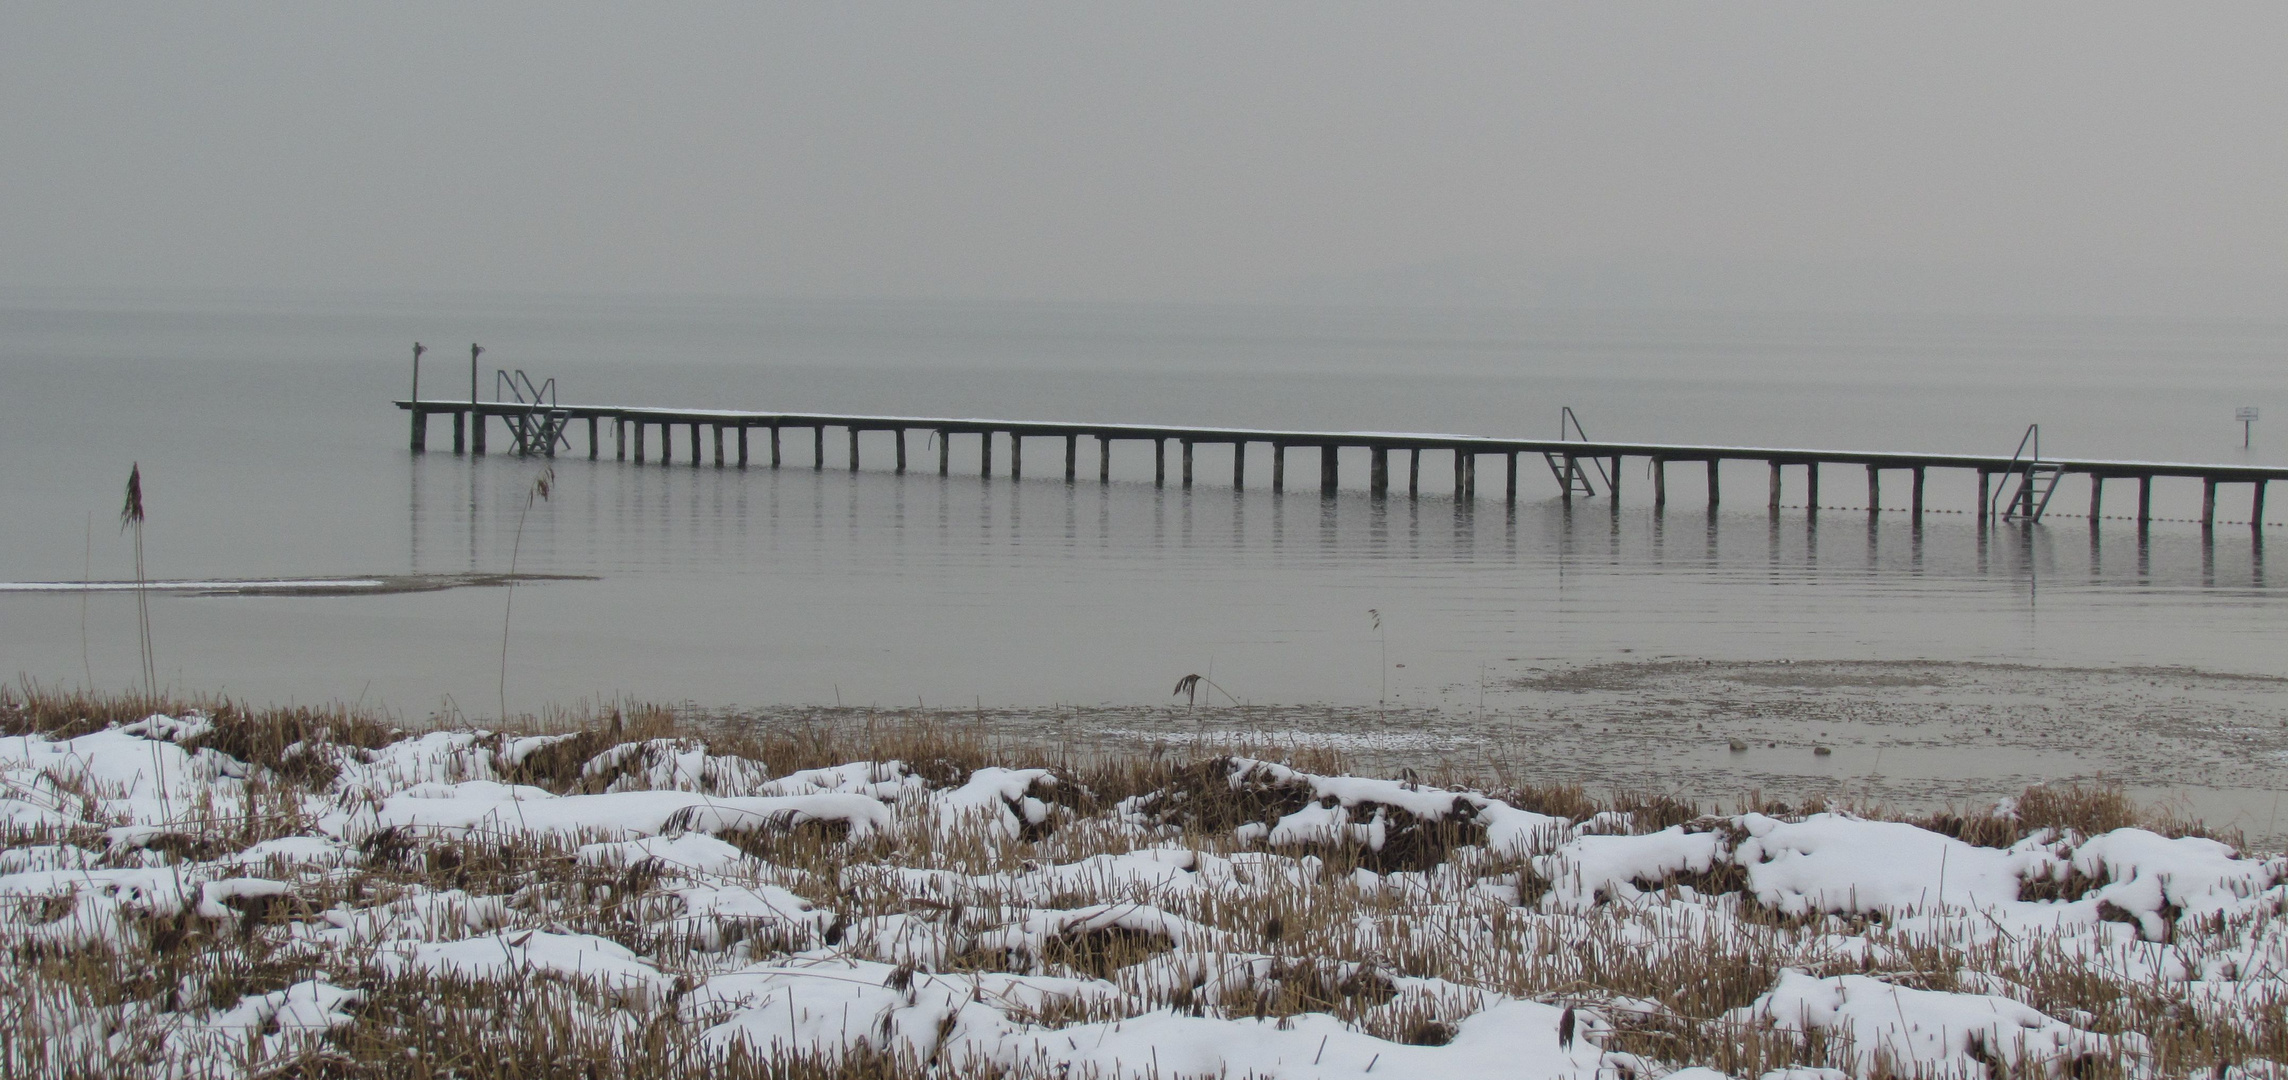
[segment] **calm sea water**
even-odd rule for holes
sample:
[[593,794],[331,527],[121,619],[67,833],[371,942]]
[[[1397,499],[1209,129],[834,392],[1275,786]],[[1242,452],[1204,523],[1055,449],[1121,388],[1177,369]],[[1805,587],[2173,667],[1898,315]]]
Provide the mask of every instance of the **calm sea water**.
[[[424,389],[466,393],[468,342],[485,342],[484,394],[497,366],[556,377],[565,401],[1548,436],[1565,404],[1601,439],[2008,453],[2034,421],[2050,454],[2288,464],[2288,325],[2241,323],[2075,323],[1978,319],[600,299],[0,294],[0,580],[130,577],[133,555],[116,522],[128,465],[140,462],[148,490],[148,569],[154,577],[339,575],[506,569],[596,576],[516,589],[507,670],[510,709],[597,695],[736,704],[1156,703],[1195,670],[1249,702],[1403,703],[1455,707],[1525,670],[1639,657],[2019,660],[2073,665],[2158,664],[2288,675],[2288,593],[2246,528],[2089,526],[2078,478],[2058,496],[2069,513],[2031,531],[1981,534],[1965,514],[1935,514],[1918,533],[1900,514],[1764,512],[1760,465],[1727,473],[1727,507],[1706,513],[1696,469],[1680,470],[1661,516],[1639,471],[1615,514],[1597,499],[1564,511],[1539,460],[1527,460],[1522,504],[1505,509],[1495,474],[1474,506],[1456,506],[1442,462],[1426,459],[1422,500],[1267,492],[1268,458],[1249,463],[1250,490],[1231,491],[1228,452],[1201,448],[1199,487],[1156,489],[1136,443],[1116,450],[1115,483],[1065,485],[1051,443],[1036,443],[1023,482],[977,477],[973,440],[956,442],[954,476],[888,474],[888,443],[869,435],[867,471],[848,473],[838,432],[817,472],[806,439],[790,439],[786,470],[638,466],[558,457],[552,498],[524,509],[541,461],[408,454],[402,413],[412,340],[431,343]],[[151,618],[160,669],[177,687],[271,700],[361,700],[410,712],[497,710],[506,593],[495,588],[370,598],[154,597]],[[41,682],[126,687],[138,671],[133,597],[0,593],[0,666]],[[1933,506],[1968,510],[1973,479],[1936,475]],[[2198,483],[2162,484],[2159,512],[2190,516]],[[1826,502],[1859,505],[1861,476],[1833,470]],[[2245,451],[2238,405],[2265,409]]]

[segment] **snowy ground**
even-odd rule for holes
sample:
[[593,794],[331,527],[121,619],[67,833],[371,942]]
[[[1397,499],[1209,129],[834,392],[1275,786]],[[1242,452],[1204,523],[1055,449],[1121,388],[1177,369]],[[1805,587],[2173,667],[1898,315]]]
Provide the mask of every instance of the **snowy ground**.
[[1910,823],[1770,810],[1671,822],[1654,810],[1559,813],[1534,797],[1311,773],[1248,758],[1016,769],[939,756],[832,764],[761,759],[688,740],[439,732],[349,743],[318,736],[272,746],[195,713],[64,734],[0,737],[0,963],[21,1007],[0,1039],[7,1075],[501,1075],[527,1059],[587,1075],[677,1075],[799,1060],[822,1070],[860,1060],[879,1071],[814,1074],[1531,1078],[1816,1075],[2276,1076],[2288,1054],[2288,860],[2246,858],[2213,839],[2042,826],[2039,794],[1986,818]]

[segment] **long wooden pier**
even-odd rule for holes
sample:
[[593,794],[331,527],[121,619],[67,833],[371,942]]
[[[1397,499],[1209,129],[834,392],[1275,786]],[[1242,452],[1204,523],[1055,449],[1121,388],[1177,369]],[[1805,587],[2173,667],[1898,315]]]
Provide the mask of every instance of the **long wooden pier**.
[[[1902,474],[1910,489],[1909,514],[1922,519],[1927,474],[1934,469],[1976,473],[1979,516],[2038,518],[2037,494],[2046,506],[2057,475],[2089,476],[2088,516],[2099,519],[2107,481],[2136,481],[2137,523],[2151,522],[2154,482],[2164,478],[2198,480],[2203,486],[2201,525],[2215,525],[2220,486],[2249,485],[2249,525],[2262,530],[2267,483],[2288,478],[2288,467],[2002,456],[1499,438],[1427,433],[1292,431],[1208,427],[602,406],[550,406],[551,421],[568,434],[546,439],[550,457],[584,424],[587,458],[599,459],[608,438],[614,460],[675,462],[680,428],[689,464],[746,468],[753,456],[766,455],[770,468],[783,467],[787,431],[808,435],[810,468],[826,468],[828,431],[846,433],[848,469],[859,470],[861,432],[895,433],[895,471],[907,472],[909,433],[933,434],[939,475],[949,475],[953,437],[977,437],[981,473],[992,476],[996,441],[1007,447],[1007,475],[1020,479],[1027,440],[1061,440],[1063,479],[1077,481],[1081,440],[1095,444],[1098,482],[1109,482],[1115,443],[1150,443],[1156,485],[1168,483],[1170,443],[1178,448],[1179,483],[1192,487],[1195,446],[1231,446],[1234,488],[1245,487],[1248,446],[1271,448],[1271,490],[1285,489],[1288,450],[1315,451],[1319,492],[1331,498],[1339,489],[1339,450],[1362,449],[1368,453],[1368,493],[1386,498],[1392,490],[1392,456],[1403,455],[1406,495],[1420,495],[1423,456],[1444,457],[1451,467],[1454,498],[1475,500],[1480,462],[1490,459],[1503,470],[1506,500],[1519,499],[1521,456],[1541,455],[1566,502],[1602,493],[1617,510],[1623,462],[1636,458],[1648,462],[1654,507],[1666,506],[1669,465],[1703,464],[1708,506],[1721,503],[1720,464],[1729,461],[1761,462],[1769,467],[1768,506],[1781,508],[1785,473],[1797,471],[1805,508],[1819,510],[1822,470],[1847,468],[1865,473],[1868,513],[1880,513],[1884,474]],[[411,413],[411,449],[425,451],[430,416],[451,417],[454,453],[485,454],[491,421],[529,425],[537,407],[510,401],[398,400],[396,406]]]

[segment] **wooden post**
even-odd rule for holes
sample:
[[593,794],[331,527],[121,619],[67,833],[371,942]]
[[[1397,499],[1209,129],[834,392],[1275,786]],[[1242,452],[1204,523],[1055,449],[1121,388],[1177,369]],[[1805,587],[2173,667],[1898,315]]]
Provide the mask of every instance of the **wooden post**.
[[1182,439],[1180,443],[1181,475],[1181,487],[1187,490],[1192,487],[1193,479],[1193,456],[1194,442],[1189,439]]
[[1284,487],[1285,457],[1287,448],[1285,444],[1274,442],[1272,446],[1272,492],[1277,493],[1283,492]]
[[992,434],[990,430],[980,431],[981,443],[981,476],[989,478],[992,471],[992,451],[993,447]]
[[1577,462],[1574,456],[1568,454],[1563,457],[1563,464],[1560,477],[1562,482],[1561,503],[1569,509],[1573,500],[1574,490],[1572,486],[1572,480],[1576,474]]
[[1321,496],[1331,498],[1337,494],[1339,483],[1338,448],[1330,443],[1320,446],[1321,484]]
[[1111,449],[1111,439],[1107,436],[1100,434],[1097,438],[1099,449],[1099,474],[1100,484],[1109,484],[1109,480]]
[[599,453],[599,420],[597,416],[592,415],[587,418],[590,441],[589,460],[597,460]]
[[426,445],[427,413],[416,402],[410,410],[411,416],[410,449],[416,453],[425,452]]
[[1069,484],[1075,482],[1077,475],[1077,434],[1069,433],[1065,436],[1065,481]]
[[[469,413],[471,450],[475,454],[485,454],[485,435],[482,418],[478,412],[478,360],[483,350],[479,344],[471,343],[471,381]],[[462,451],[458,431],[456,437],[456,453]]]
[[473,406],[470,413],[471,423],[471,452],[476,455],[486,455],[487,432],[483,414]]
[[849,446],[848,465],[849,471],[854,472],[860,471],[860,429],[854,425],[847,429]]
[[723,434],[723,424],[719,421],[712,425],[713,463],[716,468],[722,468],[725,464],[725,454]]
[[1866,466],[1867,474],[1868,492],[1867,507],[1868,511],[1871,515],[1880,513],[1880,473],[1878,467],[1872,463]]
[[634,461],[640,465],[646,461],[646,424],[638,420],[633,422],[634,446]]
[[1609,489],[1612,510],[1617,514],[1620,504],[1620,488],[1622,460],[1621,455],[1615,455],[1610,458]]
[[1990,484],[1991,474],[1987,469],[1979,469],[1978,474],[1978,501],[1977,514],[1978,522],[1982,525],[1986,524],[1990,516],[1991,504]]
[[2263,525],[2267,480],[2260,477],[2253,482],[2252,505],[2250,525],[2253,531],[2261,532]]
[[950,432],[940,428],[935,433],[939,448],[939,476],[944,477],[950,475]]
[[1156,487],[1165,487],[1166,462],[1165,438],[1154,438],[1155,473],[1154,482]]
[[2023,473],[2017,498],[2022,516],[2030,522],[2034,513],[2034,491],[2032,486],[2033,470],[2030,463]]
[[1011,453],[1011,480],[1021,479],[1022,433],[1012,430],[1009,437]]
[[1707,483],[1707,502],[1709,507],[1714,508],[1720,504],[1720,461],[1711,457],[1706,463]]
[[627,458],[627,420],[623,417],[615,417],[613,426],[615,434],[615,460],[624,462]]
[[1519,454],[1515,451],[1511,451],[1506,455],[1506,503],[1513,506],[1517,501],[1518,487]]
[[671,464],[673,443],[672,424],[663,420],[660,424],[661,429],[660,440],[660,461],[663,466]]
[[1464,498],[1466,487],[1466,470],[1471,459],[1467,451],[1458,447],[1453,450],[1454,496],[1457,502]]
[[742,469],[748,468],[749,460],[749,424],[743,421],[737,426],[737,466]]
[[897,475],[903,475],[907,470],[907,428],[900,426],[895,429],[895,467]]
[[2213,528],[2216,498],[2217,480],[2212,477],[2203,477],[2204,491],[2201,522],[2204,532]]
[[2139,503],[2137,519],[2141,531],[2147,527],[2150,521],[2152,478],[2150,474],[2139,476]]
[[2101,519],[2102,495],[2104,475],[2093,471],[2090,475],[2090,501],[2088,517],[2093,524]]
[[691,462],[694,467],[699,467],[701,463],[701,424],[695,420],[690,424],[689,441]]
[[1780,509],[1782,500],[1782,464],[1772,460],[1769,464],[1769,509],[1775,512]]
[[774,469],[780,468],[782,463],[781,430],[778,424],[774,423],[769,427],[770,437],[770,466]]
[[1409,458],[1409,478],[1408,491],[1410,499],[1418,497],[1419,490],[1420,458],[1420,447],[1415,447],[1408,450]]
[[1819,481],[1820,463],[1815,460],[1807,463],[1807,486],[1806,490],[1807,510],[1814,512],[1820,508]]
[[1243,440],[1236,440],[1231,444],[1233,452],[1233,486],[1235,491],[1244,490],[1247,442]]
[[1911,517],[1913,523],[1919,525],[1922,519],[1924,502],[1926,467],[1918,465],[1913,467],[1911,477]]
[[1370,450],[1370,495],[1380,498],[1386,497],[1389,483],[1388,466],[1388,448],[1377,445]]
[[814,425],[814,471],[822,471],[824,462],[824,424]]
[[1666,500],[1665,479],[1665,470],[1666,462],[1664,458],[1655,457],[1652,461],[1653,478],[1655,495],[1654,504],[1656,511],[1664,509]]
[[1462,484],[1461,500],[1471,502],[1475,502],[1475,476],[1477,460],[1477,454],[1472,451],[1465,454],[1462,464]]

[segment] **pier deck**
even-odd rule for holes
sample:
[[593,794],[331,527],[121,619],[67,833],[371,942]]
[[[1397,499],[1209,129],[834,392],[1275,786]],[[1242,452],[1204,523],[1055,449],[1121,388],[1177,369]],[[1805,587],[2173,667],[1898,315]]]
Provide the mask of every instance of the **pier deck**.
[[[846,432],[848,469],[860,468],[860,432],[894,432],[896,472],[907,472],[909,432],[935,434],[938,473],[950,473],[951,436],[978,436],[981,473],[993,475],[996,435],[1008,451],[1008,475],[1021,478],[1026,439],[1062,439],[1063,479],[1077,480],[1080,439],[1096,443],[1099,482],[1109,481],[1113,448],[1119,442],[1152,442],[1155,483],[1168,483],[1169,443],[1179,449],[1179,483],[1189,488],[1194,481],[1193,446],[1233,446],[1233,485],[1245,486],[1246,447],[1261,444],[1272,449],[1271,489],[1284,490],[1287,450],[1318,450],[1319,490],[1329,497],[1339,490],[1339,450],[1362,449],[1369,453],[1369,494],[1389,494],[1391,454],[1406,453],[1407,493],[1419,495],[1422,454],[1442,454],[1452,466],[1455,498],[1475,499],[1477,465],[1488,456],[1502,463],[1507,501],[1519,498],[1519,457],[1542,454],[1565,500],[1597,493],[1585,470],[1595,466],[1615,507],[1625,460],[1649,462],[1654,506],[1665,506],[1668,464],[1704,463],[1708,504],[1721,501],[1718,464],[1729,461],[1763,462],[1769,467],[1768,505],[1781,506],[1784,469],[1801,469],[1803,505],[1819,510],[1821,473],[1825,467],[1855,467],[1865,472],[1868,513],[1882,513],[1880,487],[1884,472],[1908,473],[1911,514],[1921,517],[1927,472],[1936,469],[1974,472],[1978,476],[1980,518],[2008,513],[2034,518],[2037,469],[2090,476],[2088,516],[2100,517],[2105,480],[2136,480],[2139,524],[2150,522],[2153,482],[2161,478],[2193,479],[2203,483],[2201,523],[2214,526],[2219,485],[2251,485],[2249,525],[2261,530],[2267,483],[2288,478],[2288,467],[1991,455],[1509,438],[1410,432],[1278,430],[1218,427],[614,406],[563,405],[550,409],[570,436],[584,427],[587,457],[597,460],[608,437],[615,460],[674,462],[676,427],[687,429],[685,460],[696,466],[711,456],[714,467],[749,466],[751,435],[765,439],[769,467],[784,465],[783,434],[790,429],[810,435],[809,465],[823,470],[829,429]],[[511,423],[532,415],[534,407],[514,402],[399,400],[394,405],[411,413],[411,448],[425,451],[429,416],[451,416],[455,452],[485,453],[490,419]],[[1989,495],[1996,478],[2020,487],[1999,507]],[[647,454],[647,432],[658,428],[657,455]]]

